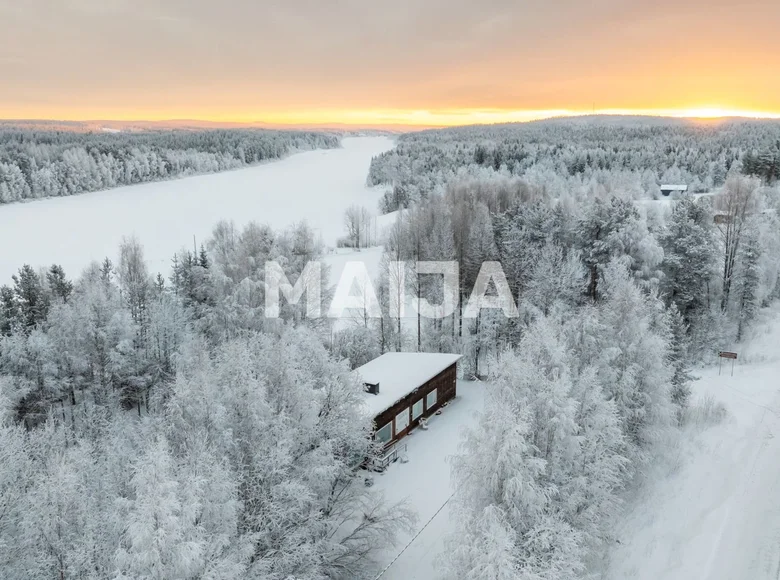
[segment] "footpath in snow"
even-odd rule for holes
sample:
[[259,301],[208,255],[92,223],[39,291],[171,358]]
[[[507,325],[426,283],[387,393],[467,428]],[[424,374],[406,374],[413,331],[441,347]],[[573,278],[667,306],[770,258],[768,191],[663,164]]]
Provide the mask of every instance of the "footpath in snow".
[[234,220],[239,227],[250,221],[269,224],[278,230],[305,219],[329,246],[344,234],[344,210],[352,204],[360,204],[374,214],[383,188],[366,188],[365,182],[371,158],[394,147],[389,137],[344,138],[341,149],[308,151],[292,155],[282,160],[233,171],[123,187],[100,192],[0,206],[0,284],[8,283],[12,275],[26,262],[37,268],[57,263],[63,266],[69,277],[76,278],[90,261],[116,257],[123,236],[136,235],[143,245],[152,272],[169,273],[172,256],[182,248],[192,248],[194,235],[199,244],[208,237],[219,219]]
[[724,361],[720,375],[716,366],[693,374],[700,378],[693,383],[694,401],[715,400],[723,403],[727,410],[727,417],[720,424],[689,427],[662,464],[663,468],[643,485],[639,496],[629,502],[621,522],[615,529],[615,541],[603,579],[609,580],[778,580],[780,576],[780,307],[770,313],[770,321],[760,326],[747,344],[739,348],[739,357],[732,378],[730,361]]

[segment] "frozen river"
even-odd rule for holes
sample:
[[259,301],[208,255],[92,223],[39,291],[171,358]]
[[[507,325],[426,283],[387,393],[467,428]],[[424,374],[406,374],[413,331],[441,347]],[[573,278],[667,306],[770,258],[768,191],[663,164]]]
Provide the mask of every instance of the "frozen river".
[[9,282],[11,276],[25,262],[37,267],[61,264],[70,278],[75,278],[90,261],[116,256],[122,236],[136,235],[143,245],[152,271],[168,274],[171,257],[182,247],[192,248],[193,236],[200,242],[208,237],[215,223],[221,219],[230,219],[241,225],[252,220],[281,229],[297,221],[306,219],[328,245],[344,234],[343,214],[346,207],[356,202],[375,212],[381,189],[365,187],[365,181],[371,158],[394,147],[389,137],[344,138],[342,149],[302,152],[279,161],[233,171],[117,188],[107,191],[0,206],[0,284]]

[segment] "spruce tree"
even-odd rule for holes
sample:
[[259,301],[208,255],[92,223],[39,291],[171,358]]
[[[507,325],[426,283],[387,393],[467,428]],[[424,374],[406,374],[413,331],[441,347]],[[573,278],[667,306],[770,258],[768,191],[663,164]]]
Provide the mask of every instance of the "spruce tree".
[[671,380],[670,398],[677,407],[678,421],[682,421],[683,414],[689,402],[691,377],[688,371],[687,351],[689,343],[688,334],[688,327],[682,315],[673,302],[667,311],[670,338],[669,345],[669,360],[673,373]]
[[746,328],[754,319],[759,309],[758,296],[758,291],[761,275],[759,263],[761,255],[761,247],[757,234],[752,233],[746,242],[741,253],[739,280],[737,286],[739,300],[738,323],[737,340],[742,340]]
[[198,265],[205,269],[209,268],[210,264],[207,253],[204,246],[201,243],[198,259]]
[[664,251],[664,259],[662,266],[665,275],[662,284],[667,303],[674,304],[688,327],[694,325],[707,307],[709,299],[709,284],[714,272],[714,255],[715,243],[709,210],[700,203],[689,199],[685,199],[675,204],[667,229],[661,240]]
[[49,297],[45,291],[40,278],[30,265],[26,264],[12,277],[14,284],[14,291],[19,309],[21,323],[26,329],[30,330],[45,319],[49,309]]
[[16,295],[11,287],[5,285],[0,288],[0,336],[10,336],[14,327],[20,322],[19,314],[19,308],[16,299]]

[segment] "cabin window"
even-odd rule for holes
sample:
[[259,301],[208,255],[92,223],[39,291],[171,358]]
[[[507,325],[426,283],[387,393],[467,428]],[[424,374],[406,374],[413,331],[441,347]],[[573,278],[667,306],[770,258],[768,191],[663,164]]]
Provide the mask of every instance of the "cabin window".
[[409,408],[406,408],[400,413],[396,415],[395,422],[395,429],[396,435],[404,430],[408,427],[409,423]]
[[382,443],[388,443],[392,438],[392,423],[389,422],[380,429],[375,432],[375,440]]
[[420,417],[423,413],[423,398],[413,404],[412,411],[412,420],[415,420]]
[[430,410],[432,407],[436,405],[437,401],[437,389],[435,389],[429,393],[426,397],[426,408]]

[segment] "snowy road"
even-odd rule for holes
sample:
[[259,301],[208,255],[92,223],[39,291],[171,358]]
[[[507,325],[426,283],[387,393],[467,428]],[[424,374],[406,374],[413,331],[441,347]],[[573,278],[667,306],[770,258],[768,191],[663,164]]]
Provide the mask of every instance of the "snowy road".
[[107,191],[0,206],[0,284],[10,281],[10,277],[24,262],[39,267],[60,263],[70,277],[76,277],[90,261],[116,256],[122,237],[134,234],[142,241],[152,271],[168,272],[172,255],[183,247],[192,247],[194,235],[199,242],[207,238],[218,219],[231,219],[240,225],[252,220],[281,229],[305,218],[328,245],[343,234],[343,212],[350,204],[358,203],[375,212],[382,188],[366,188],[365,182],[371,158],[393,147],[393,141],[386,137],[345,138],[341,149],[302,152],[279,161],[233,171],[117,188]]
[[702,371],[693,391],[700,400],[708,395],[726,404],[729,416],[724,423],[701,430],[692,429],[685,433],[665,471],[645,485],[643,496],[628,505],[628,513],[614,535],[621,543],[611,552],[611,562],[606,577],[610,580],[644,579],[651,580],[779,580],[780,571],[780,314],[776,309],[774,320],[740,353],[742,361],[736,366],[733,378],[726,364],[719,376],[717,368]]
[[[725,491],[729,492],[715,511],[716,517],[714,529],[717,530],[710,557],[701,577],[711,580],[777,580],[780,576],[780,418],[777,413],[780,408],[780,396],[774,395],[766,408],[754,407],[751,419],[753,425],[738,444],[737,453],[731,453],[735,465],[724,474],[731,484]],[[780,369],[775,365],[756,370],[751,378],[764,382],[767,388],[773,384],[775,391],[780,381]]]

